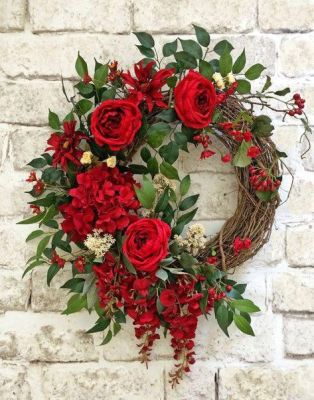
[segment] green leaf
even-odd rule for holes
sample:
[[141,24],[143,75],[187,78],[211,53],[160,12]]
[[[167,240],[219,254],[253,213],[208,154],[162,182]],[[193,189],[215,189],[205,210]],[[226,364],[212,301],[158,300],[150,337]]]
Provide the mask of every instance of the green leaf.
[[123,262],[124,266],[128,269],[129,272],[136,275],[136,271],[134,267],[125,255],[122,255]]
[[110,342],[112,338],[112,334],[111,330],[109,330],[106,336],[102,342],[101,345],[104,345]]
[[82,78],[84,77],[84,75],[88,73],[88,70],[87,65],[84,59],[81,57],[79,51],[78,53],[77,59],[76,61],[75,68],[79,76]]
[[208,47],[210,43],[210,36],[208,32],[203,28],[193,24],[198,43],[202,46],[204,47]]
[[286,87],[288,88],[286,88],[282,90],[275,91],[274,94],[278,96],[284,96],[289,93],[290,93],[291,89],[290,91],[290,88]]
[[143,147],[140,152],[141,157],[143,160],[143,161],[147,163],[150,158],[151,158],[151,154],[148,148],[147,147]]
[[85,279],[81,278],[72,278],[65,282],[64,285],[61,286],[61,288],[66,289],[70,289],[71,292],[80,293],[82,294],[85,281]]
[[230,304],[238,310],[242,312],[252,313],[259,312],[260,310],[251,300],[244,299],[240,300],[233,300]]
[[42,174],[42,180],[46,183],[53,184],[57,182],[61,177],[62,175],[62,171],[57,169],[53,167],[49,167],[44,170]]
[[172,164],[178,159],[179,153],[179,147],[176,142],[171,141],[166,145],[162,146],[159,150],[159,153],[164,160],[170,164]]
[[150,146],[154,148],[158,148],[163,142],[165,138],[170,132],[170,127],[167,123],[163,122],[159,122],[150,126],[147,133],[148,136],[147,140]]
[[234,314],[233,317],[235,324],[238,328],[240,330],[244,333],[253,336],[255,336],[252,328],[247,320],[241,315]]
[[147,163],[147,168],[149,172],[152,176],[153,177],[159,172],[159,168],[157,159],[154,157],[155,158],[150,158]]
[[217,54],[221,56],[226,51],[230,53],[233,49],[234,48],[229,41],[225,40],[223,40],[219,42],[214,46],[214,50]]
[[78,114],[82,116],[83,115],[90,111],[93,106],[93,103],[90,101],[86,99],[82,99],[77,103],[75,104],[75,108]]
[[136,45],[136,46],[139,50],[141,53],[142,54],[146,57],[150,58],[150,59],[154,58],[154,51],[150,48],[148,48],[144,46],[140,45]]
[[169,87],[170,88],[174,88],[176,85],[178,78],[176,76],[172,76],[168,78],[167,78],[166,82]]
[[245,76],[247,79],[252,80],[258,79],[265,68],[263,65],[258,63],[252,66],[246,71]]
[[266,91],[272,84],[270,76],[267,75],[266,77],[266,81],[262,89],[262,93]]
[[286,158],[289,156],[284,152],[280,151],[276,149],[276,155],[280,158]]
[[96,323],[93,327],[86,332],[87,333],[89,334],[103,331],[108,327],[110,323],[110,319],[102,319]]
[[177,224],[179,224],[183,223],[185,225],[190,222],[191,222],[195,215],[197,211],[197,208],[196,208],[191,211],[180,216],[177,221]]
[[101,101],[110,100],[115,98],[116,94],[116,88],[114,87],[111,88],[104,91],[103,92],[101,96]]
[[180,257],[179,260],[181,266],[186,269],[188,268],[192,268],[197,262],[197,261],[194,257],[187,253],[183,252]]
[[114,318],[116,322],[121,323],[126,323],[126,317],[122,310],[118,309],[120,310],[117,310],[114,314]]
[[187,193],[189,189],[191,184],[191,180],[190,175],[186,175],[182,180],[180,183],[180,194],[183,196]]
[[272,131],[274,130],[274,126],[270,123],[272,122],[270,118],[269,117],[264,115],[260,115],[260,116],[255,117],[251,130],[256,136],[261,137],[268,137],[272,135]]
[[129,164],[128,167],[132,172],[134,174],[142,174],[140,175],[146,174],[148,173],[148,169],[143,165],[135,164]]
[[163,160],[160,166],[160,172],[166,177],[170,179],[174,179],[179,180],[179,177],[177,169],[170,164]]
[[116,336],[121,329],[121,325],[118,323],[114,323],[113,326],[113,335]]
[[17,224],[31,224],[36,223],[40,221],[41,221],[45,214],[45,212],[41,212],[43,213],[38,214],[24,220],[17,222]]
[[57,114],[53,112],[49,109],[48,120],[49,121],[49,125],[52,129],[59,130],[60,128],[60,122],[59,118]]
[[30,204],[34,204],[40,206],[48,207],[56,203],[56,194],[54,193],[49,193],[46,197],[34,200],[35,201],[30,202]]
[[155,45],[153,37],[149,34],[145,32],[134,32],[134,33],[139,41],[143,46],[147,48],[151,48]]
[[195,57],[189,53],[185,51],[181,51],[176,53],[175,53],[174,57],[181,68],[186,69],[195,69],[197,66],[197,61]]
[[34,261],[29,265],[27,267],[24,271],[22,277],[23,279],[25,275],[34,268],[38,266],[43,264],[45,262],[42,260],[36,260]]
[[32,232],[27,236],[26,241],[27,242],[36,238],[40,236],[45,233],[44,231],[40,230],[36,230]]
[[175,110],[172,108],[168,108],[170,109],[164,110],[157,115],[158,118],[164,121],[169,122],[173,122],[177,120],[177,116]]
[[26,165],[28,165],[34,168],[39,169],[45,167],[47,165],[47,161],[43,158],[36,158],[34,159],[30,162]]
[[256,191],[255,193],[258,198],[263,201],[268,202],[272,200],[273,198],[277,196],[277,191],[274,192],[270,191],[263,192],[261,191]]
[[250,146],[251,146],[251,142],[247,142],[243,140],[236,153],[233,158],[233,160],[232,162],[234,166],[243,168],[251,164],[251,158],[247,156],[247,152]]
[[49,288],[50,286],[50,284],[55,275],[60,271],[60,268],[57,263],[52,263],[54,264],[51,264],[47,272],[47,284]]
[[199,63],[199,70],[201,74],[202,75],[207,78],[210,79],[211,79],[213,74],[214,74],[214,70],[212,65],[206,61],[204,60],[200,60]]
[[160,279],[164,281],[166,281],[168,278],[168,274],[166,270],[165,272],[165,270],[161,268],[156,271],[156,276]]
[[179,204],[179,209],[182,211],[184,211],[192,207],[197,201],[199,197],[199,194],[195,194],[197,195],[193,195],[186,198]]
[[153,206],[156,194],[156,191],[151,181],[149,181],[147,177],[143,176],[143,182],[141,188],[135,187],[134,187],[138,198],[144,208],[151,209]]
[[169,201],[169,195],[168,190],[167,190],[163,192],[163,193],[160,197],[157,203],[155,208],[155,212],[158,213],[165,210]]
[[42,254],[44,250],[47,246],[50,240],[51,236],[47,236],[43,238],[42,238],[38,244],[36,253],[36,257],[39,258]]
[[242,52],[236,60],[233,66],[232,71],[234,74],[238,74],[242,71],[245,66],[246,62],[246,57],[245,50],[244,48]]
[[177,39],[172,42],[168,43],[165,44],[162,49],[163,55],[164,57],[168,57],[172,55],[176,52],[177,48]]
[[86,295],[76,294],[74,294],[68,301],[66,310],[65,310],[61,313],[67,315],[78,312],[84,308],[85,308],[87,304],[86,299]]
[[218,308],[215,314],[217,321],[219,326],[226,335],[227,336],[229,337],[228,329],[227,329],[229,325],[229,320],[228,309],[222,302],[218,307]]
[[48,209],[40,224],[40,225],[44,223],[45,223],[50,220],[59,213],[59,212],[55,205],[53,203]]
[[196,58],[197,59],[201,59],[203,54],[202,50],[199,44],[193,40],[189,39],[186,40],[180,39],[181,45],[184,51],[190,54]]
[[219,60],[219,68],[220,72],[224,78],[231,70],[232,68],[232,57],[230,53],[231,52],[225,51],[221,56]]
[[243,294],[245,292],[247,285],[248,284],[235,284],[233,288],[237,290],[240,294]]
[[249,81],[242,79],[238,79],[240,80],[237,80],[238,85],[236,91],[240,94],[245,94],[250,93],[251,89],[251,85]]
[[94,91],[94,85],[90,83],[86,84],[85,84],[81,81],[74,86],[79,92],[83,97],[90,97]]
[[108,74],[108,70],[109,68],[107,64],[106,65],[102,65],[96,69],[94,76],[94,80],[93,81],[96,88],[97,89],[99,89],[106,83]]

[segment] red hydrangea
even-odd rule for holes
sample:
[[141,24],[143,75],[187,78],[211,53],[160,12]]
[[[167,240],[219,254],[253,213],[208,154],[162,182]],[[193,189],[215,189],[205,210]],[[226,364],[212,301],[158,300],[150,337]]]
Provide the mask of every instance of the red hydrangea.
[[127,227],[131,222],[137,219],[136,212],[140,205],[135,193],[133,185],[137,183],[130,172],[122,173],[116,168],[108,168],[103,162],[102,164],[87,171],[77,175],[77,187],[70,189],[69,192],[71,199],[70,203],[64,204],[59,207],[65,219],[62,223],[62,229],[67,233],[71,235],[71,239],[75,242],[83,241],[90,232],[94,229],[101,229],[103,232],[112,234]]
[[87,139],[87,137],[83,132],[75,131],[76,121],[72,120],[73,121],[65,121],[63,124],[64,133],[52,133],[50,137],[47,142],[49,146],[46,149],[46,151],[53,151],[53,166],[55,167],[60,164],[62,169],[66,171],[68,167],[68,162],[70,161],[74,164],[80,166],[80,159],[83,153],[83,151],[78,147],[82,139]]

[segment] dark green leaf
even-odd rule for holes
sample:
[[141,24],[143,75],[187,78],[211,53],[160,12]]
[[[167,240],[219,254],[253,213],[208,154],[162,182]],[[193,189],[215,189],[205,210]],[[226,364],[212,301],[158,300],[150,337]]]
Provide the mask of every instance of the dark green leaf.
[[37,260],[33,261],[31,264],[30,263],[24,271],[22,277],[23,279],[25,275],[34,268],[38,266],[43,264],[45,262],[42,260]]
[[90,111],[93,106],[93,103],[90,101],[86,99],[81,99],[77,104],[76,102],[75,108],[77,112],[79,115],[83,115]]
[[110,342],[112,338],[112,334],[111,330],[109,330],[106,336],[102,342],[101,345],[104,345]]
[[245,76],[246,78],[250,80],[254,80],[259,78],[262,72],[265,68],[263,65],[258,63],[252,66],[246,71]]
[[102,319],[93,326],[95,327],[93,327],[86,332],[86,333],[91,334],[89,333],[94,333],[103,331],[108,327],[110,323],[110,319]]
[[182,211],[184,211],[192,207],[197,201],[199,197],[199,194],[195,194],[197,195],[193,195],[186,198],[179,204],[179,209]]
[[180,183],[180,194],[183,196],[187,193],[190,187],[191,183],[191,179],[189,175],[188,175],[184,177]]
[[81,278],[73,278],[65,282],[65,284],[61,286],[61,288],[66,289],[70,289],[71,292],[80,293],[82,293],[85,281],[85,279]]
[[179,147],[176,142],[170,141],[167,145],[163,146],[159,149],[159,153],[164,160],[170,164],[172,164],[178,159],[179,153]]
[[166,82],[169,87],[170,88],[174,88],[176,85],[178,78],[176,76],[172,76],[168,78],[167,78]]
[[47,161],[43,158],[36,158],[34,159],[30,162],[26,165],[28,165],[34,168],[39,169],[45,167],[47,165]]
[[236,60],[233,66],[232,71],[234,74],[238,74],[242,71],[245,66],[246,62],[246,57],[245,50],[244,48],[242,52]]
[[50,284],[55,275],[60,271],[60,268],[57,263],[52,263],[54,264],[51,264],[47,272],[47,284],[49,288],[50,286]]
[[168,57],[172,55],[176,52],[177,48],[177,38],[175,41],[168,43],[165,44],[162,49],[163,55],[164,57]]
[[170,109],[164,110],[157,115],[158,118],[164,121],[169,122],[173,122],[177,120],[177,116],[175,110],[172,108],[168,108]]
[[177,223],[179,224],[183,223],[186,224],[190,222],[191,222],[195,215],[197,211],[197,208],[196,208],[191,211],[182,215],[178,218]]
[[170,127],[167,123],[163,122],[159,122],[150,126],[147,133],[148,134],[148,138],[147,140],[150,145],[154,148],[158,148],[162,143],[165,138],[170,132]]
[[236,91],[240,94],[245,94],[250,93],[251,89],[251,85],[249,81],[242,79],[238,79],[240,80],[237,80],[238,85]]
[[105,65],[101,65],[96,69],[93,82],[94,82],[96,88],[99,89],[106,83],[108,74],[108,66],[107,64]]
[[201,59],[203,54],[200,45],[196,42],[194,40],[188,39],[187,40],[179,39],[181,43],[183,50],[184,51],[190,54],[196,58],[197,59]]
[[160,166],[160,172],[165,176],[170,179],[174,179],[179,180],[178,172],[177,169],[165,161],[163,161]]
[[168,190],[167,190],[163,192],[163,193],[160,197],[155,208],[155,212],[158,213],[162,211],[164,211],[167,206],[169,199],[169,195]]
[[103,92],[101,98],[102,101],[110,100],[115,98],[116,92],[116,88],[113,87],[108,89],[104,91]]
[[36,257],[39,258],[42,254],[44,250],[47,246],[50,240],[51,236],[47,236],[43,238],[42,238],[38,244],[36,252]]
[[40,230],[36,230],[32,232],[27,236],[26,241],[27,242],[36,238],[42,235],[43,233],[44,235],[44,231]]
[[88,70],[87,65],[85,61],[80,55],[78,52],[77,60],[76,61],[75,68],[79,76],[82,78],[84,77],[84,75],[88,73]]
[[197,40],[201,46],[206,47],[208,47],[210,43],[210,36],[208,32],[203,28],[193,24],[193,25],[197,39]]
[[274,94],[278,96],[284,96],[289,93],[290,93],[291,89],[290,91],[290,88],[286,87],[288,88],[286,88],[282,90],[275,91]]
[[48,119],[50,127],[55,130],[59,130],[60,128],[60,122],[59,118],[57,114],[53,112],[49,109]]
[[233,49],[234,48],[231,44],[231,43],[226,40],[222,40],[215,45],[214,50],[215,52],[221,56],[225,51],[229,52],[230,53]]
[[175,55],[174,55],[177,62],[183,69],[195,69],[197,66],[197,61],[195,57],[189,53],[188,53],[184,51],[182,51],[175,53]]
[[262,89],[262,93],[266,91],[272,84],[270,76],[267,75],[266,77],[266,81]]
[[238,310],[242,312],[252,313],[259,312],[260,310],[252,301],[245,299],[241,299],[243,300],[233,300],[230,304]]
[[144,46],[140,45],[136,45],[136,46],[139,50],[141,53],[142,54],[146,57],[150,58],[154,58],[154,51],[150,48],[148,48]]
[[113,335],[116,336],[121,329],[121,325],[118,323],[114,323],[113,326]]
[[273,198],[277,196],[277,191],[274,192],[270,191],[263,192],[261,191],[256,191],[255,193],[258,198],[263,201],[268,202],[272,200]]
[[152,183],[144,175],[143,180],[143,182],[141,188],[135,187],[134,187],[138,198],[141,203],[145,208],[150,209],[153,207],[154,199],[155,201],[156,192],[154,187]]
[[156,276],[160,279],[164,281],[166,281],[168,278],[168,274],[166,270],[165,272],[165,270],[161,268],[162,269],[158,269],[156,272]]
[[66,310],[65,310],[61,313],[67,315],[77,312],[78,312],[84,308],[86,308],[87,304],[86,295],[76,294],[74,294],[68,301]]
[[142,159],[147,163],[150,158],[151,158],[151,154],[148,148],[147,147],[143,147],[141,150],[140,154]]
[[41,221],[45,214],[45,212],[41,212],[43,213],[38,214],[24,220],[18,222],[17,224],[31,224],[36,223],[40,221]]
[[236,153],[233,158],[233,160],[232,162],[234,166],[243,168],[251,164],[251,158],[247,156],[247,152],[250,146],[251,146],[251,142],[247,142],[243,140]]
[[202,75],[207,78],[210,79],[212,78],[212,76],[214,73],[215,72],[213,67],[209,62],[202,60],[200,60],[199,63],[199,70]]
[[135,164],[131,164],[128,166],[130,170],[131,170],[133,174],[142,174],[140,175],[146,174],[148,173],[148,169],[143,165]]
[[234,314],[233,319],[235,323],[235,324],[238,328],[240,330],[244,333],[253,336],[255,336],[253,331],[252,328],[247,320],[241,315]]
[[149,172],[152,176],[153,177],[159,172],[159,168],[157,159],[155,158],[150,158],[147,163],[147,168]]
[[123,258],[123,262],[124,266],[128,269],[129,272],[136,275],[136,271],[134,267],[131,263],[124,254],[122,257]]
[[226,335],[227,336],[229,337],[228,331],[229,321],[228,309],[227,308],[223,303],[221,303],[218,308],[215,315],[219,326]]
[[231,52],[225,51],[221,56],[219,60],[219,69],[222,76],[225,77],[230,71],[231,73],[232,65],[232,57],[230,53]]
[[153,37],[149,34],[145,32],[134,32],[134,33],[139,41],[144,47],[151,48],[155,45]]
[[122,310],[117,310],[114,314],[115,321],[119,323],[126,323],[126,317]]

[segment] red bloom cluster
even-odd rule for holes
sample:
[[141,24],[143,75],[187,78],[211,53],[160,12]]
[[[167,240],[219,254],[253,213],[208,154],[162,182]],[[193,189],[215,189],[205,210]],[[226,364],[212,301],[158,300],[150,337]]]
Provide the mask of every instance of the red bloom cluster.
[[[45,186],[44,182],[40,179],[37,178],[36,173],[35,171],[31,171],[28,178],[27,177],[26,182],[33,183],[31,182],[36,182],[34,186],[33,185],[33,190],[36,195],[40,195],[44,190]],[[33,208],[32,206],[31,208]]]
[[50,260],[51,264],[57,263],[56,264],[60,267],[58,268],[63,268],[65,264],[66,260],[65,260],[59,256],[55,250],[52,253],[51,259]]
[[73,265],[78,272],[80,273],[84,273],[85,271],[85,261],[83,257],[81,256],[79,256],[73,263]]
[[133,221],[138,217],[134,214],[140,205],[137,199],[133,186],[135,182],[131,173],[122,173],[116,168],[108,168],[104,163],[99,166],[93,168],[83,173],[77,175],[77,182],[78,186],[69,190],[69,194],[72,198],[70,203],[64,204],[59,207],[65,219],[62,223],[62,229],[67,233],[71,235],[71,239],[75,242],[79,242],[85,239],[87,234],[91,232],[94,228],[100,229],[104,232],[113,234],[117,230],[123,230]]
[[249,167],[249,171],[250,177],[249,179],[252,186],[254,190],[260,191],[263,192],[269,191],[274,192],[278,189],[281,183],[281,181],[274,176],[271,176],[268,171],[251,165]]
[[78,166],[80,166],[80,159],[83,153],[83,151],[78,147],[82,139],[88,140],[87,136],[83,132],[75,131],[76,121],[72,120],[73,121],[65,121],[63,124],[64,133],[52,133],[50,137],[47,142],[49,145],[46,149],[46,151],[53,151],[53,166],[55,167],[60,164],[62,169],[65,171],[67,170],[69,161]]
[[166,80],[174,73],[175,69],[161,69],[157,72],[154,71],[155,61],[151,61],[145,67],[143,61],[141,61],[133,66],[136,78],[131,76],[130,71],[121,74],[124,83],[130,87],[128,90],[129,94],[128,98],[138,104],[145,102],[147,105],[149,113],[152,111],[154,105],[161,108],[168,108],[167,102],[165,103],[163,95],[161,91],[162,87],[166,84]]
[[241,239],[240,237],[236,237],[233,242],[233,249],[235,254],[237,254],[241,251],[247,249],[249,249],[251,246],[251,239],[247,237],[248,238]]

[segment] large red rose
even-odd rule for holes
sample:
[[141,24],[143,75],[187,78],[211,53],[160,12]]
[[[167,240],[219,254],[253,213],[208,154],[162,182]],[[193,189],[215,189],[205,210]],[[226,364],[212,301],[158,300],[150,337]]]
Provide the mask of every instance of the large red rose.
[[92,114],[91,121],[91,131],[95,139],[96,143],[100,146],[108,145],[111,150],[116,151],[123,149],[132,142],[136,133],[140,129],[142,122],[142,116],[138,106],[131,101],[121,99],[123,100],[106,100],[99,105]]
[[168,252],[168,243],[171,232],[169,225],[158,219],[148,218],[144,218],[130,224],[126,231],[126,238],[123,244],[123,252],[137,270],[145,272],[154,272],[157,268],[160,261],[165,258]]
[[175,109],[181,121],[188,127],[198,129],[204,128],[210,124],[217,104],[217,97],[214,85],[199,73],[192,70],[190,70],[186,77],[182,79],[174,89],[175,105]]

